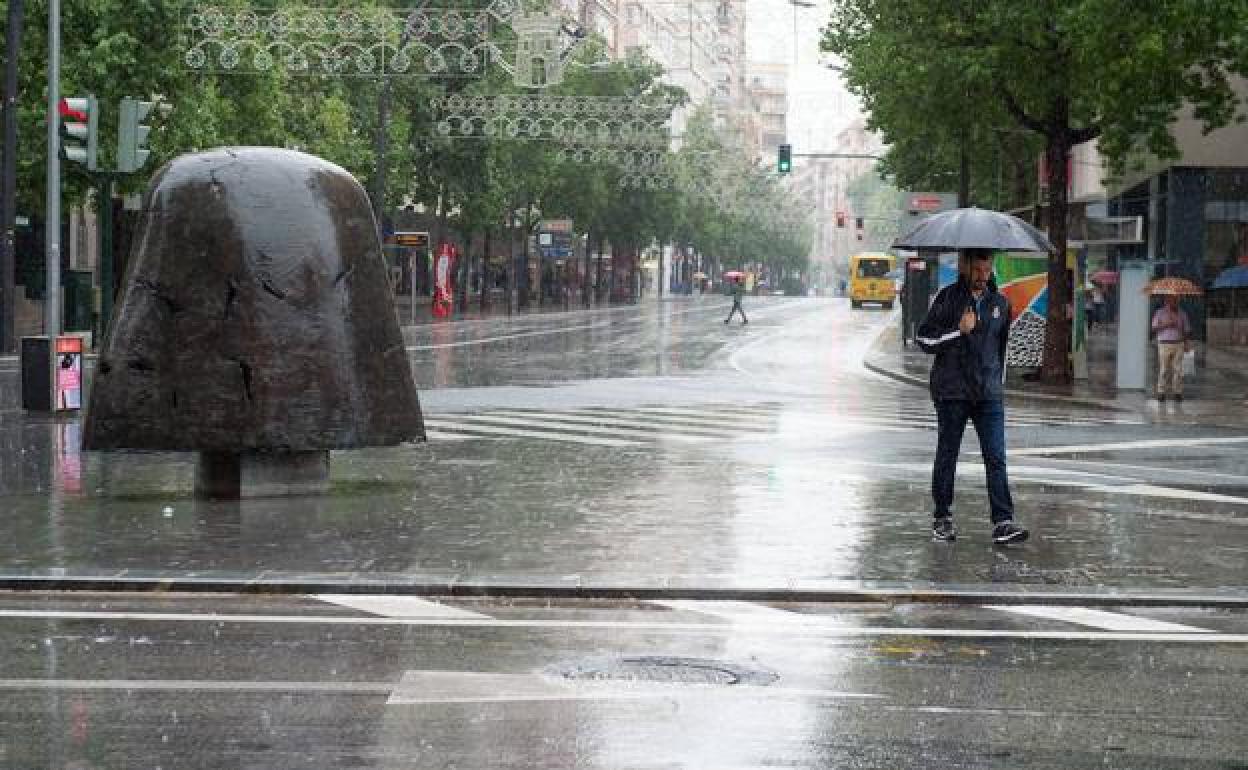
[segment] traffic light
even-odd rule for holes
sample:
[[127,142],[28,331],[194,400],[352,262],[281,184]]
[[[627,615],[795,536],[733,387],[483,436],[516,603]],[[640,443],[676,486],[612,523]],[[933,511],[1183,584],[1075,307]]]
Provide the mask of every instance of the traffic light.
[[838,228],[844,228],[846,225],[846,214],[843,212],[837,212],[836,217],[836,224]]
[[59,101],[58,110],[60,119],[61,153],[66,160],[83,164],[90,170],[96,170],[98,153],[98,111],[95,96],[63,98]]
[[121,100],[118,140],[117,171],[123,173],[138,171],[145,165],[151,153],[147,146],[147,142],[151,127],[142,124],[154,107],[154,102],[138,100],[126,97]]
[[855,223],[856,229],[860,230],[864,228],[864,220],[862,217],[858,217],[855,219]]
[[790,144],[779,144],[778,149],[777,169],[779,173],[789,173],[792,169],[792,148]]

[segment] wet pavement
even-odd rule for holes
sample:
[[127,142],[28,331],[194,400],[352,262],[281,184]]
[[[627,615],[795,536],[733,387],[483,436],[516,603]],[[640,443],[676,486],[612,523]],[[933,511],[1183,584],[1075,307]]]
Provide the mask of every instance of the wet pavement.
[[935,420],[923,389],[875,375],[861,364],[891,323],[888,316],[831,300],[773,300],[752,302],[750,326],[723,326],[724,300],[710,297],[596,311],[411,327],[405,330],[431,437],[430,443],[333,454],[331,491],[323,496],[220,503],[192,499],[193,455],[149,452],[79,453],[77,420],[4,412],[0,478],[9,535],[0,546],[0,576],[177,577],[349,581],[642,587],[715,588],[842,590],[847,585],[1156,591],[1233,594],[1244,586],[1248,551],[1248,433],[1233,402],[1210,404],[1195,412],[1013,398],[1009,403],[1010,472],[1020,519],[1035,535],[1022,549],[994,549],[988,545],[986,499],[973,431],[968,431],[956,505],[964,538],[951,546],[928,542],[929,479]]
[[952,545],[929,541],[927,481],[936,434],[925,389],[878,373],[895,319],[836,300],[753,300],[749,326],[724,326],[725,300],[704,296],[592,311],[478,319],[404,329],[431,438],[427,444],[334,453],[327,495],[224,503],[193,500],[191,455],[153,452],[80,453],[78,419],[25,415],[17,409],[15,365],[0,362],[0,587],[0,764],[0,768],[763,768],[1245,768],[1248,670],[1248,428],[1235,401],[1211,399],[1170,410],[1122,398],[1009,398],[1007,435],[1015,501],[1034,538],[1019,548],[991,547],[978,446],[968,430],[955,505],[964,537]]
[[169,767],[224,768],[749,768],[770,767],[929,768],[1243,768],[1248,621],[1243,611],[966,607],[710,602],[556,602],[353,596],[247,597],[0,594],[0,641],[8,652],[0,682],[0,766],[74,768]]

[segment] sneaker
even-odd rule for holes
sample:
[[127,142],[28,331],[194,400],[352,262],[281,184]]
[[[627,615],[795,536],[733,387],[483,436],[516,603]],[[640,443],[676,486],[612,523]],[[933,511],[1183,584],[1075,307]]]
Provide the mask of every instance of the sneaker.
[[952,517],[938,517],[934,519],[932,531],[932,538],[937,541],[952,542],[956,540],[957,536],[957,531],[953,521]]
[[1019,527],[1012,521],[1007,520],[996,525],[992,532],[992,538],[994,543],[999,544],[1011,544],[1024,542],[1029,536],[1028,530]]

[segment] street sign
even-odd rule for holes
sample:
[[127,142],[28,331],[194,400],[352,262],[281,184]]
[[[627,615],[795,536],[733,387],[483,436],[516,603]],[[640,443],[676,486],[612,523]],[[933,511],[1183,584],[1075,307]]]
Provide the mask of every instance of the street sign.
[[572,257],[572,234],[568,232],[538,232],[538,249],[542,259],[566,259]]
[[573,220],[569,219],[550,219],[546,220],[540,220],[538,228],[538,232],[551,233],[564,233],[571,234],[573,231]]
[[409,247],[422,248],[428,248],[429,244],[429,232],[405,231],[396,231],[394,234],[394,241],[396,245]]
[[909,192],[904,194],[902,208],[912,217],[924,216],[957,207],[957,196],[953,193],[927,192]]

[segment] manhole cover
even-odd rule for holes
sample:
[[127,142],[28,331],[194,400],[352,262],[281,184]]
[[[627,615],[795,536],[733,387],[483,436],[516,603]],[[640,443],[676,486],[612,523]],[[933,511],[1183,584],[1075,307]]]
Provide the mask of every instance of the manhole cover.
[[558,668],[555,673],[567,679],[586,681],[629,681],[653,683],[766,686],[776,681],[779,675],[769,670],[722,661],[707,659],[660,656],[636,656],[595,660]]

